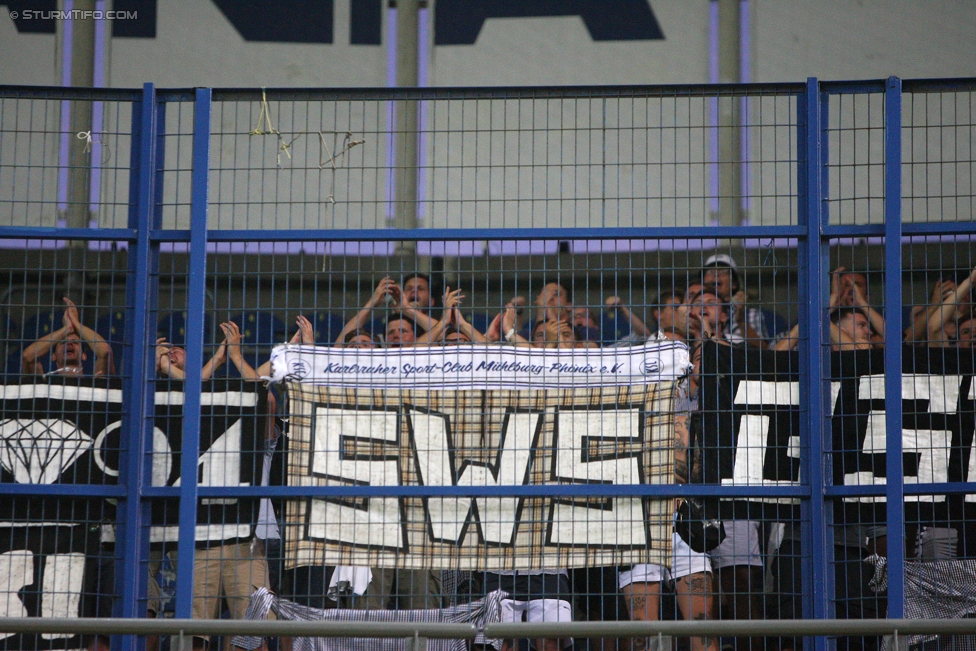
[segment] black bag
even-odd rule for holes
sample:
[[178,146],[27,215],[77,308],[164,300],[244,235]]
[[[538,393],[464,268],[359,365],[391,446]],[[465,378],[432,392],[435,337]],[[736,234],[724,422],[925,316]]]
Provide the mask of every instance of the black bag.
[[[717,547],[726,537],[723,523],[718,517],[718,508],[715,500],[705,500],[695,497],[683,499],[677,508],[674,527],[681,539],[698,553],[707,553]],[[693,411],[689,422],[691,441],[690,449],[700,454],[701,450],[703,425],[701,412]],[[690,478],[691,482],[698,483],[702,481],[702,477],[696,474]],[[692,463],[692,467],[699,465]]]
[[675,530],[682,539],[686,543],[695,551],[701,553],[709,552],[718,546],[726,537],[724,526],[721,520],[708,514],[704,501],[699,498],[685,498],[678,507],[675,522]]

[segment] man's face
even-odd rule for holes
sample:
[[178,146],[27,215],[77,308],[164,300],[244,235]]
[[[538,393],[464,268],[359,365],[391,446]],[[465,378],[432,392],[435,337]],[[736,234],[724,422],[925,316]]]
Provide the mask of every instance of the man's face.
[[728,302],[733,294],[738,288],[734,287],[732,272],[729,267],[721,266],[717,267],[709,268],[704,275],[703,279],[704,285],[713,286],[717,295],[723,302]]
[[458,345],[470,343],[471,341],[466,335],[460,332],[452,332],[447,334],[444,341],[445,345]]
[[700,320],[704,332],[704,325],[708,325],[707,331],[715,335],[721,334],[728,317],[718,296],[710,292],[704,291],[696,296],[692,296],[690,306],[690,313],[697,318],[692,320],[692,324]]
[[174,346],[170,349],[169,356],[171,365],[181,370],[185,371],[186,363],[186,352],[184,348]]
[[577,327],[588,328],[586,327],[596,328],[598,327],[589,309],[584,307],[578,307],[572,309],[573,319],[573,325]]
[[376,345],[372,338],[364,334],[360,334],[352,338],[346,343],[346,348],[367,349],[375,348]]
[[571,324],[564,320],[558,320],[556,321],[547,321],[537,326],[533,336],[533,346],[544,348],[572,348],[575,344],[575,336]]
[[568,293],[564,287],[557,283],[549,283],[542,288],[536,300],[536,304],[543,307],[554,306],[566,306],[570,304],[568,297]]
[[545,321],[538,321],[535,326],[532,333],[532,345],[535,347],[544,347],[546,336],[545,330],[547,322]]
[[536,305],[541,309],[538,318],[546,320],[562,320],[571,318],[570,308],[571,306],[568,293],[562,286],[557,283],[549,283],[543,287],[536,300]]
[[854,287],[857,286],[864,297],[867,298],[867,281],[865,275],[858,273],[846,273],[841,275],[839,279],[840,301],[842,306],[854,306]]
[[845,315],[838,324],[838,327],[849,336],[854,339],[855,343],[870,343],[871,337],[871,331],[870,324],[866,316],[858,311],[854,313]]
[[654,315],[658,323],[660,330],[664,332],[670,332],[674,330],[675,324],[675,311],[682,302],[676,297],[672,296],[658,309],[654,311]]
[[386,340],[389,346],[401,346],[414,343],[416,339],[415,334],[411,326],[411,324],[401,319],[389,322],[386,333]]
[[958,323],[957,332],[957,346],[963,348],[969,348],[976,347],[976,319],[970,318]]
[[61,368],[72,366],[80,366],[86,357],[83,352],[81,340],[76,334],[69,334],[65,340],[56,345],[52,354],[56,367]]
[[413,277],[406,281],[403,288],[403,300],[406,306],[417,308],[425,309],[433,306],[433,300],[431,296],[429,283],[426,279],[418,277]]

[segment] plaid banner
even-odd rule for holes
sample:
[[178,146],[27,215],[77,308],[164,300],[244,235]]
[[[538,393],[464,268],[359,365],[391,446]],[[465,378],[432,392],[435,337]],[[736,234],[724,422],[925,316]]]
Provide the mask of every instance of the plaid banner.
[[[502,497],[505,486],[595,484],[668,484],[674,481],[674,443],[681,379],[673,377],[648,384],[643,377],[628,385],[579,387],[547,386],[543,378],[538,390],[519,389],[455,390],[447,380],[437,389],[426,380],[419,388],[343,388],[317,385],[316,381],[286,382],[290,408],[287,480],[291,486],[458,486],[459,497],[312,498],[289,501],[286,508],[285,559],[287,569],[305,565],[363,565],[375,567],[465,569],[544,569],[648,562],[669,565],[674,500],[620,496]],[[500,496],[464,497],[463,487],[498,486]]]

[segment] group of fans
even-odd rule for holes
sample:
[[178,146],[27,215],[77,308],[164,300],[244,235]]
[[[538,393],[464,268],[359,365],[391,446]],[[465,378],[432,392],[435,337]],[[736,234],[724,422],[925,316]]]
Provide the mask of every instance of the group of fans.
[[[268,500],[263,500],[256,538],[233,547],[197,550],[194,616],[217,617],[222,594],[234,617],[242,617],[252,589],[268,586],[311,606],[326,607],[344,602],[356,608],[437,608],[457,599],[463,590],[473,599],[495,589],[506,591],[505,616],[511,620],[564,621],[577,618],[654,620],[662,616],[662,600],[673,599],[676,615],[686,619],[761,618],[766,610],[761,600],[769,568],[776,588],[794,596],[780,611],[798,617],[798,557],[798,537],[798,527],[744,520],[726,521],[724,541],[708,553],[695,551],[675,533],[671,566],[639,565],[631,567],[497,572],[446,579],[440,572],[366,568],[299,568],[279,578],[275,566],[278,534],[276,518]],[[574,305],[570,288],[556,280],[545,283],[532,303],[517,295],[480,332],[465,315],[463,291],[447,287],[438,302],[429,277],[416,272],[401,281],[385,276],[362,308],[346,323],[334,343],[346,349],[466,344],[493,344],[541,348],[582,348],[631,345],[668,340],[686,342],[694,353],[703,341],[784,351],[797,347],[803,332],[776,313],[749,303],[736,262],[726,254],[711,255],[686,287],[661,294],[650,311],[655,327],[649,327],[615,295],[605,300],[605,308],[626,326],[627,335],[610,340],[589,308]],[[938,281],[928,304],[915,307],[906,321],[904,341],[916,345],[974,347],[973,271],[958,282],[948,278]],[[112,349],[98,333],[81,323],[77,308],[67,298],[62,327],[24,348],[22,358],[24,373],[80,375],[89,350],[95,359],[95,375],[115,374]],[[830,274],[830,342],[833,350],[862,350],[884,345],[885,315],[870,303],[866,276],[840,268]],[[269,375],[269,361],[255,369],[243,356],[241,327],[230,320],[219,325],[224,338],[200,372],[208,380],[223,364],[232,364],[246,381]],[[156,341],[155,362],[158,377],[181,380],[189,373],[185,350],[161,338]],[[317,340],[311,321],[299,315],[291,342],[311,344]],[[718,651],[720,640],[693,637],[690,649]],[[862,568],[849,578],[856,585],[844,594],[859,594],[869,578]],[[555,651],[571,644],[572,640],[535,640],[536,648]],[[602,648],[645,648],[646,640],[609,641]],[[269,418],[267,450],[272,451],[281,432]],[[697,410],[696,367],[686,410]],[[772,563],[765,547],[775,537],[781,551]],[[742,640],[739,648],[762,648],[763,639]],[[150,590],[149,611],[159,609],[158,596]],[[859,617],[884,615],[876,608],[864,608]],[[201,554],[219,560],[215,574],[204,571],[213,566]],[[881,540],[885,532],[876,529],[866,537]],[[52,368],[45,369],[40,361],[50,353]],[[680,456],[676,465],[687,468],[694,464]],[[685,450],[693,448],[687,431],[683,433]],[[388,314],[377,333],[377,314]],[[851,557],[858,562],[867,551],[863,549]]]
[[[801,335],[799,322],[789,328],[783,315],[749,303],[736,261],[726,253],[708,257],[700,274],[691,276],[689,286],[662,292],[652,304],[651,315],[657,327],[653,331],[615,295],[605,299],[605,307],[627,331],[619,340],[605,333],[590,307],[574,305],[570,288],[556,280],[545,283],[530,308],[525,297],[516,295],[481,333],[464,315],[462,290],[447,287],[439,306],[429,276],[420,272],[407,276],[400,286],[392,277],[383,278],[362,308],[344,325],[334,345],[361,348],[473,343],[506,343],[543,348],[586,348],[607,345],[629,345],[651,340],[670,339],[692,344],[709,339],[764,349],[789,350],[797,346]],[[950,275],[937,280],[928,303],[913,306],[905,318],[903,342],[918,345],[970,348],[976,344],[972,290],[976,269],[960,279]],[[95,375],[115,374],[112,349],[99,333],[81,323],[76,306],[67,298],[63,326],[23,349],[22,364],[25,373],[81,373],[87,346],[95,358]],[[885,316],[869,299],[867,276],[841,267],[831,273],[830,310],[830,343],[835,350],[869,349],[884,344]],[[205,380],[229,360],[244,378],[255,379],[267,373],[269,367],[252,368],[240,354],[242,343],[240,325],[230,320],[219,325],[225,338],[202,371]],[[160,338],[157,342],[156,367],[162,374],[182,379],[185,351]],[[292,342],[312,344],[317,342],[311,321],[300,315]],[[49,353],[54,369],[44,369],[39,362]],[[376,317],[384,309],[389,316]]]
[[[514,345],[544,348],[583,348],[637,344],[666,338],[692,344],[709,339],[764,349],[787,350],[797,347],[801,336],[799,323],[789,327],[781,314],[750,304],[736,262],[727,254],[718,254],[707,258],[703,269],[683,290],[676,287],[659,295],[652,305],[651,315],[658,328],[652,330],[615,295],[605,299],[605,307],[627,331],[620,339],[607,335],[589,307],[574,306],[570,288],[556,280],[545,283],[535,299],[531,315],[525,297],[516,295],[482,332],[465,319],[460,305],[465,297],[459,289],[444,291],[440,319],[434,313],[436,302],[428,275],[417,273],[407,277],[402,287],[389,277],[382,279],[362,309],[346,324],[335,343],[340,346],[365,347],[507,342]],[[904,343],[916,345],[970,348],[976,344],[972,290],[976,269],[959,279],[949,275],[936,282],[929,303],[914,306],[905,317]],[[869,298],[867,275],[840,267],[831,273],[829,304],[830,340],[833,350],[862,350],[884,345],[885,315]],[[374,313],[382,307],[394,312],[382,324],[385,330],[377,333],[368,327],[379,322]],[[312,337],[306,332],[306,344]]]

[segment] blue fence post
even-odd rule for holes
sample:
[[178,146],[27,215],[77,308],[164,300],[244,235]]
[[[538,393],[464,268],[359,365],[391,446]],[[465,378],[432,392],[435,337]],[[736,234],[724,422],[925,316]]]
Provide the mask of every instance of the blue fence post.
[[[159,101],[156,108],[156,151],[155,186],[161,193],[164,186],[165,166],[166,101]],[[156,200],[153,206],[153,228],[158,229],[162,227],[163,206],[161,200]],[[158,294],[154,294],[150,297],[155,301]],[[152,315],[156,314],[154,309]]]
[[[144,461],[151,442],[152,392],[147,389],[148,370],[146,359],[148,332],[147,304],[143,297],[153,293],[149,285],[155,274],[157,258],[149,237],[155,201],[156,94],[153,84],[145,84],[141,100],[132,106],[132,136],[130,184],[129,228],[137,229],[136,241],[129,244],[126,296],[125,358],[123,372],[125,403],[121,431],[126,433],[122,446],[119,481],[126,489],[126,498],[120,505],[116,535],[116,553],[121,555],[120,571],[116,572],[116,593],[122,596],[116,612],[123,617],[145,617],[145,611],[140,607],[147,593],[148,573],[146,569],[148,506],[142,499]],[[127,635],[122,642],[124,650],[133,649],[138,639]]]
[[[208,195],[210,145],[211,89],[199,88],[195,92],[191,188],[191,218],[188,280],[186,350],[187,368],[202,368],[206,280]],[[200,412],[202,383],[200,371],[186,373],[184,393],[181,469],[176,617],[188,619],[192,617],[193,585],[193,573],[198,493],[197,471],[200,446]]]
[[902,342],[899,321],[902,310],[902,243],[901,204],[902,144],[901,139],[902,117],[902,91],[901,80],[891,76],[885,83],[885,265],[886,272],[884,289],[887,323],[885,335],[885,399],[886,421],[886,489],[888,597],[888,618],[902,618],[904,610],[904,573],[905,553],[904,478],[902,428],[903,423],[902,402]]
[[[798,160],[800,222],[806,227],[806,233],[799,251],[800,323],[810,324],[800,345],[800,389],[806,409],[802,419],[806,442],[801,460],[801,475],[811,488],[810,499],[802,504],[801,532],[803,555],[801,566],[803,591],[803,618],[830,618],[832,574],[830,564],[832,550],[824,493],[825,480],[824,465],[827,400],[828,395],[823,390],[823,376],[830,363],[822,344],[826,330],[823,305],[825,306],[827,254],[823,241],[823,159],[825,155],[822,137],[823,121],[819,82],[811,77],[807,82],[806,92],[800,96],[798,104]],[[806,640],[807,648],[826,649],[827,641],[823,636]]]

